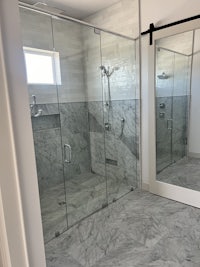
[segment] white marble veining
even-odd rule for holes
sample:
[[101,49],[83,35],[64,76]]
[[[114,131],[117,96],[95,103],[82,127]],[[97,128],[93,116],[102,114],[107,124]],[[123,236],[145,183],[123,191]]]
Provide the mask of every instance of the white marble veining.
[[94,212],[100,209],[107,203],[106,188],[106,177],[101,176],[93,173],[83,173],[79,175],[74,176],[72,180],[66,180],[55,185],[46,187],[46,188],[40,196],[42,216],[43,228],[45,243],[52,239],[57,235],[61,234],[71,226]]
[[176,185],[195,190],[200,191],[200,159],[198,158],[187,158],[185,157],[175,163],[170,165],[157,175],[157,179],[164,182]]
[[178,267],[195,267],[200,266],[200,210],[189,206],[156,196],[146,192],[139,192],[135,191],[104,209],[86,219],[46,245],[47,267],[62,267],[66,266],[75,267],[135,267],[156,266],[163,267],[167,266]]
[[[188,121],[187,117],[188,103],[189,98],[186,96],[173,96],[169,97],[156,97],[156,139],[157,161],[157,170],[158,172],[170,165],[172,162],[177,161],[184,157],[186,152],[186,145],[187,135]],[[164,104],[164,108],[160,108],[160,104]],[[170,127],[170,118],[171,120],[171,130]]]

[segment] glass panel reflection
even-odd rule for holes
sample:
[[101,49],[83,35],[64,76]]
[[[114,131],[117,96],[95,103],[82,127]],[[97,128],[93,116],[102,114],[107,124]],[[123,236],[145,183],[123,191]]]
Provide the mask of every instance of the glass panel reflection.
[[200,190],[200,151],[199,147],[200,125],[199,121],[200,111],[199,103],[200,99],[199,91],[200,73],[200,30],[196,30],[176,35],[158,40],[156,44],[156,109],[156,143],[157,155],[156,159],[157,167],[157,180],[168,183],[196,190]]

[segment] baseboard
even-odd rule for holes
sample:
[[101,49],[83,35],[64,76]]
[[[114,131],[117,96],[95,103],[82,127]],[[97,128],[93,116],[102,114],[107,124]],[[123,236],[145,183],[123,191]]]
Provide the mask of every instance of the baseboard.
[[142,183],[142,190],[147,191],[149,191],[149,184],[147,183]]
[[196,158],[200,158],[200,153],[190,152],[188,154],[189,157]]

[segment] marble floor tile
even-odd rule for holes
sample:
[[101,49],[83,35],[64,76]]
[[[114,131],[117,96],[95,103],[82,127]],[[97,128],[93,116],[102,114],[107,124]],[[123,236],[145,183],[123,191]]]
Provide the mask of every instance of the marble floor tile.
[[86,172],[88,173],[83,173],[74,177],[74,179],[66,180],[64,186],[64,182],[54,186],[49,187],[42,193],[41,198],[41,208],[42,214],[43,230],[45,242],[49,241],[57,235],[62,233],[70,226],[99,209],[101,209],[103,204],[107,203],[106,196],[106,178],[102,176],[92,173]]
[[[106,177],[91,172],[87,172],[76,176],[72,179],[66,181],[57,185],[49,187],[42,193],[41,198],[41,204],[43,227],[44,236],[45,242],[49,242],[52,239],[57,235],[61,234],[74,224],[93,213],[101,209],[108,204],[127,194],[131,190],[131,186],[126,183],[123,179],[117,183],[110,178],[106,181]],[[106,189],[109,195],[108,201],[107,199]]]
[[166,182],[167,183],[176,185],[195,190],[200,191],[200,159],[196,158],[186,158],[186,157],[182,159],[164,169],[164,170],[157,175],[157,179],[160,181]]
[[[129,193],[125,197],[87,218],[71,228],[59,237],[53,240],[46,245],[47,267],[81,266],[86,267],[143,267],[147,266],[172,267],[195,267],[200,266],[200,210],[192,207],[145,192],[134,191]],[[70,265],[70,261],[74,263],[78,265]]]

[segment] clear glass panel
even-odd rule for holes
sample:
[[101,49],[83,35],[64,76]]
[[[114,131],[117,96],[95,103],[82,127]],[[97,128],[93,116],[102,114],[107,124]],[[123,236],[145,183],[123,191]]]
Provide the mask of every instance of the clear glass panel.
[[173,89],[174,53],[166,50],[160,47],[156,48],[156,142],[157,164],[157,172],[161,171],[172,163],[172,103]]
[[58,85],[59,108],[61,121],[62,143],[64,159],[64,172],[66,184],[67,214],[68,212],[68,225],[70,226],[107,204],[106,193],[105,163],[104,150],[104,134],[103,121],[102,98],[101,73],[100,68],[101,64],[100,41],[100,35],[94,31],[94,29],[83,26],[77,23],[62,20],[52,19],[55,50],[60,53],[61,75],[61,85]]
[[187,75],[190,75],[190,69],[191,57],[175,53],[174,58],[174,75],[173,96],[172,103],[173,109],[172,113],[173,117],[172,145],[172,162],[174,163],[180,160],[186,156],[187,151],[187,141],[188,123],[187,118],[189,110],[188,109],[188,97],[189,89],[190,83],[189,85],[190,77]]
[[107,180],[108,201],[110,202],[114,201],[137,187],[137,171],[138,149],[138,142],[139,123],[137,119],[137,115],[139,107],[139,102],[137,92],[136,65],[135,42],[131,40],[107,33],[101,32],[102,73],[104,105],[105,144],[105,156]]
[[[156,107],[157,125],[156,132],[157,154],[157,179],[164,182],[182,186],[186,186],[189,175],[187,166],[189,159],[188,155],[189,121],[190,86],[191,72],[191,65],[193,42],[193,32],[192,31],[172,36],[157,41],[156,82]],[[160,102],[160,94],[165,96],[164,100]],[[165,56],[160,53],[163,49]],[[164,86],[160,86],[161,83]]]
[[[25,48],[51,52],[54,56],[54,63],[51,70],[54,76],[51,80],[52,84],[28,83],[33,130],[43,224],[45,242],[57,236],[74,224],[124,195],[138,186],[137,170],[139,161],[139,75],[139,71],[136,52],[136,42],[130,39],[107,33],[70,21],[60,19],[24,9],[20,9],[23,35],[23,43]],[[132,27],[130,32],[126,32],[127,35],[133,35]],[[125,27],[129,31],[130,27]]]
[[[40,198],[44,237],[45,242],[60,234],[67,227],[66,212],[66,205],[64,185],[63,172],[62,145],[61,145],[60,116],[58,106],[57,89],[56,85],[38,84],[28,84],[28,90],[30,102],[30,109],[32,124],[35,150],[37,169]],[[50,17],[28,10],[20,8],[20,12],[23,44],[26,47],[35,48],[50,51],[54,51],[53,46],[51,19]]]

